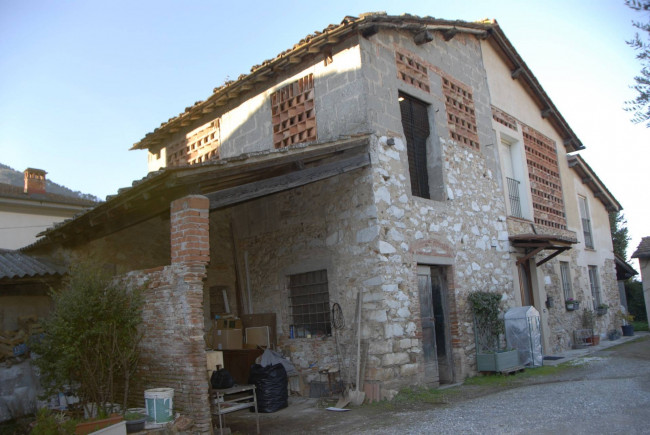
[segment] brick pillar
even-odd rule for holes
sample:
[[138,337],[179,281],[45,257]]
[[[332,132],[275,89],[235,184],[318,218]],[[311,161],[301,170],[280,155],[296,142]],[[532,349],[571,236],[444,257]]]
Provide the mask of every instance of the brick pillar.
[[160,348],[160,353],[167,353],[163,358],[168,371],[167,376],[176,380],[175,404],[182,406],[182,412],[191,417],[194,423],[193,432],[212,433],[208,386],[206,375],[206,359],[204,338],[204,310],[203,303],[204,281],[206,277],[206,266],[209,260],[209,200],[204,196],[193,195],[171,202],[171,264],[170,269],[173,274],[167,307],[167,319],[163,320],[170,334],[166,337],[166,341]]
[[171,264],[185,263],[183,264],[205,263],[209,262],[209,201],[207,197],[196,195],[191,195],[174,201],[171,205]]

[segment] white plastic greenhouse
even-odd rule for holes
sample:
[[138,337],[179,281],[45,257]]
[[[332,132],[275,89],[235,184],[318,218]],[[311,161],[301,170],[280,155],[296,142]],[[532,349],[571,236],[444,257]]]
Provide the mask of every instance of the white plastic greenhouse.
[[526,366],[543,366],[543,359],[541,339],[540,320],[539,312],[532,306],[524,306],[512,308],[506,312],[504,317],[505,323],[506,340],[508,348],[518,349],[520,363]]

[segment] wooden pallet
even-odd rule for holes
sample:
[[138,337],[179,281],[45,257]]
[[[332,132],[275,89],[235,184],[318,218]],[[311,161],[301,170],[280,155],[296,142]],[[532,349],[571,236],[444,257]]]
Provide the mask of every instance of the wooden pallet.
[[505,375],[512,374],[519,372],[523,372],[525,370],[525,366],[521,365],[519,365],[517,366],[512,367],[499,371],[497,372]]

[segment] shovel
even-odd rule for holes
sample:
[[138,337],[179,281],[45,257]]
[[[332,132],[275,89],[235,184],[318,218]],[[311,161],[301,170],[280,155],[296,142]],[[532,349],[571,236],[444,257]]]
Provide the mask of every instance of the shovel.
[[359,390],[360,380],[360,366],[361,362],[360,358],[361,338],[361,304],[362,302],[361,291],[360,289],[357,296],[358,314],[358,337],[357,350],[357,362],[356,381],[355,390],[349,392],[349,397],[350,401],[353,405],[358,406],[364,402],[365,398],[365,393]]

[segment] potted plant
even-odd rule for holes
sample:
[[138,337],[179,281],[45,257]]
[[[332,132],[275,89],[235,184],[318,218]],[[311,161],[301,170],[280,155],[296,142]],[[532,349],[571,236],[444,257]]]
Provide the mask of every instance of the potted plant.
[[596,308],[596,313],[598,316],[602,316],[606,314],[608,310],[609,306],[609,305],[605,303],[600,303]]
[[127,433],[133,433],[143,431],[147,420],[147,416],[144,410],[136,409],[129,409],[127,413],[123,416],[126,422],[126,427]]
[[622,311],[618,311],[618,316],[623,323],[621,327],[623,332],[623,336],[634,336],[634,326],[630,323],[634,320],[634,316],[628,313],[623,313]]
[[475,328],[477,371],[504,371],[520,365],[518,351],[515,349],[506,349],[502,344],[502,335],[504,332],[504,326],[503,321],[500,316],[500,311],[501,295],[496,293],[477,291],[469,294],[469,301],[474,317]]
[[568,298],[565,302],[565,307],[567,311],[575,311],[575,310],[579,309],[579,301],[575,300],[572,298]]
[[588,345],[592,345],[594,346],[599,344],[600,336],[594,332],[595,322],[594,311],[588,309],[584,309],[582,316],[582,325],[585,330],[589,331],[589,334],[587,336],[586,341]]
[[608,338],[610,341],[614,341],[619,339],[621,336],[621,332],[616,329],[613,329],[608,332]]

